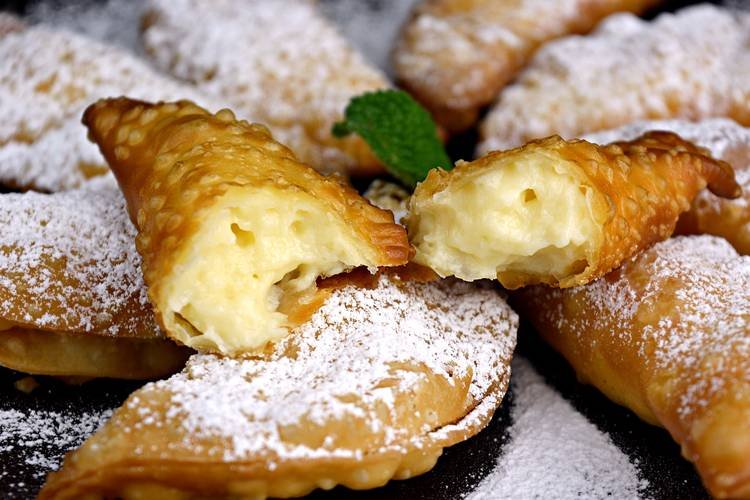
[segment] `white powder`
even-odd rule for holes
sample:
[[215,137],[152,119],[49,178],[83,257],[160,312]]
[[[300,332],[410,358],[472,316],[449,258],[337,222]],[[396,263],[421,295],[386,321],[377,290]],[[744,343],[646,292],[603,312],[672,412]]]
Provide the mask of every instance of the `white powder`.
[[[7,457],[14,456],[13,467],[14,474],[24,471],[23,476],[41,478],[50,471],[58,469],[65,453],[79,446],[111,416],[113,410],[85,411],[28,410],[24,411],[7,409],[0,411],[0,455],[6,456],[5,460],[0,460],[0,478],[8,474],[4,467],[9,464]],[[23,487],[23,484],[16,484],[17,488]]]
[[507,499],[591,499],[612,498],[620,500],[641,498],[648,482],[639,478],[638,466],[600,430],[551,387],[547,385],[526,359],[517,356],[512,363],[513,372],[512,387],[514,395],[513,407],[511,411],[513,422],[508,431],[510,438],[494,469],[467,498],[471,500]]

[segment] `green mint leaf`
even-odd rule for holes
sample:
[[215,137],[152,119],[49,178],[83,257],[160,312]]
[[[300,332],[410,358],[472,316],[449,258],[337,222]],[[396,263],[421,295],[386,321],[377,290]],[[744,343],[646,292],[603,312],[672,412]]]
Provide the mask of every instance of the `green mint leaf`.
[[429,170],[436,167],[447,169],[452,168],[452,164],[438,136],[436,125],[427,111],[405,92],[397,90],[383,90],[368,93],[352,98],[345,111],[345,119],[332,127],[332,134],[337,137],[344,137],[352,133],[358,134],[369,146],[388,171],[408,185],[413,187],[425,178]]

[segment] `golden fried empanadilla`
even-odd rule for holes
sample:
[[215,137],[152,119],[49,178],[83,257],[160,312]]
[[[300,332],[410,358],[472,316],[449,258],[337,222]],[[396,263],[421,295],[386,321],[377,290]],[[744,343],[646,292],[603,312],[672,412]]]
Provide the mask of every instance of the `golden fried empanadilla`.
[[481,109],[492,102],[500,91],[516,74],[539,46],[550,40],[567,34],[588,32],[604,17],[618,11],[642,12],[645,8],[657,4],[659,0],[523,0],[423,0],[416,8],[411,19],[405,26],[395,49],[393,61],[398,80],[430,109],[438,122],[448,130],[459,131],[471,126],[476,120]]
[[362,57],[321,13],[313,0],[148,0],[144,24],[143,43],[155,65],[179,78],[194,83],[200,90],[227,101],[240,117],[267,125],[275,138],[292,149],[300,160],[325,173],[364,175],[382,172],[382,165],[361,138],[355,135],[339,139],[331,134],[332,125],[342,119],[346,107],[352,97],[391,86],[385,76]]
[[0,365],[29,373],[83,378],[104,377],[131,379],[148,379],[168,375],[181,369],[190,351],[166,338],[155,323],[151,306],[148,302],[140,268],[140,259],[134,246],[135,230],[127,217],[124,200],[111,180],[108,187],[47,195],[34,193],[20,194],[0,194]]
[[504,152],[493,152],[471,163],[461,162],[450,173],[436,168],[417,188],[409,203],[410,213],[406,219],[410,238],[416,249],[415,262],[432,268],[441,276],[453,275],[466,280],[496,277],[508,289],[541,282],[564,288],[584,284],[616,267],[629,257],[672,234],[679,215],[687,210],[697,193],[707,186],[718,195],[735,198],[741,193],[730,166],[671,133],[652,132],[632,141],[599,146],[581,140],[565,141],[555,136]]
[[105,161],[95,146],[86,140],[86,130],[80,124],[81,114],[87,105],[99,98],[126,93],[139,99],[191,99],[203,105],[219,107],[194,88],[154,71],[147,63],[125,50],[73,33],[37,24],[0,37],[0,108],[4,112],[0,124],[0,186],[54,192],[79,187],[92,178],[110,173]]
[[416,284],[381,275],[370,288],[348,286],[334,291],[328,301],[306,322],[269,350],[252,358],[236,360],[206,354],[193,356],[183,372],[163,382],[151,383],[132,395],[105,426],[79,449],[67,456],[60,472],[50,474],[40,499],[94,498],[255,498],[301,496],[316,488],[329,489],[339,484],[356,489],[377,488],[391,479],[405,479],[431,470],[444,448],[473,436],[487,424],[507,390],[518,319],[496,290],[450,280]]
[[236,120],[228,109],[214,115],[189,102],[152,104],[123,98],[100,101],[87,109],[83,119],[112,168],[128,202],[129,211],[139,231],[136,245],[143,258],[145,279],[160,322],[171,337],[196,349],[236,354],[257,349],[284,336],[313,301],[318,277],[337,274],[355,267],[397,266],[407,263],[410,249],[404,228],[395,224],[391,213],[374,207],[335,177],[325,177],[298,161],[290,150],[275,141],[264,126]]
[[627,406],[648,422],[664,426],[682,447],[683,456],[694,463],[711,495],[720,498],[750,498],[750,312],[750,256],[741,257],[724,239],[711,236],[681,236],[659,243],[604,277],[586,286],[560,290],[539,286],[519,291],[514,300],[543,337],[569,361],[582,381],[593,384],[615,402]]
[[735,171],[738,184],[742,187],[742,196],[735,199],[718,198],[705,191],[700,192],[693,202],[691,209],[680,217],[676,229],[677,234],[711,234],[725,238],[743,255],[750,255],[750,130],[729,119],[715,118],[697,123],[693,122],[674,120],[636,122],[620,128],[588,135],[586,139],[596,143],[603,144],[619,140],[629,140],[648,130],[666,130],[678,133],[681,137],[709,150],[713,157],[723,160],[732,165]]

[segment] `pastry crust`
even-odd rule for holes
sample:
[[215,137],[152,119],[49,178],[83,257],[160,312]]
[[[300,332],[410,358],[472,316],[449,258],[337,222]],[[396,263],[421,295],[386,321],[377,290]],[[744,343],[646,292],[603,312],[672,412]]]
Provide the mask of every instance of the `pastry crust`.
[[562,290],[536,286],[519,292],[514,300],[544,338],[568,360],[581,380],[594,385],[614,401],[631,409],[648,422],[664,426],[682,447],[683,455],[695,464],[708,490],[717,498],[750,498],[750,385],[750,257],[740,257],[724,239],[710,236],[684,236],[661,242],[606,276],[587,286]]
[[371,268],[406,264],[410,248],[404,228],[394,223],[392,213],[376,208],[335,177],[325,177],[296,160],[292,152],[274,140],[264,126],[236,120],[228,109],[214,115],[189,102],[152,104],[121,98],[100,101],[87,109],[83,119],[109,163],[127,199],[129,212],[139,230],[136,246],[143,257],[145,279],[159,320],[171,337],[187,345],[208,351],[238,354],[260,348],[286,334],[301,309],[309,310],[317,277],[333,275],[362,265]]
[[180,369],[187,358],[189,351],[168,340],[156,326],[140,272],[140,260],[134,245],[135,230],[128,221],[122,196],[112,183],[95,190],[77,190],[51,195],[33,193],[0,195],[0,365],[31,373],[76,377],[99,377],[147,379],[168,375]]
[[663,14],[649,23],[629,14],[616,14],[605,20],[593,34],[583,37],[570,37],[548,43],[537,52],[515,83],[505,88],[481,126],[479,152],[516,147],[530,140],[557,134],[567,139],[579,137],[583,134],[617,127],[637,120],[656,119],[684,119],[693,121],[711,117],[730,117],[747,124],[749,104],[746,77],[750,63],[747,47],[750,42],[750,14],[706,4],[684,9],[674,14]]
[[79,123],[85,106],[99,98],[126,93],[136,98],[149,99],[190,99],[216,109],[220,107],[190,86],[178,83],[166,76],[157,73],[143,61],[127,51],[72,33],[53,29],[42,24],[0,36],[0,101],[4,117],[0,123],[0,185],[14,189],[28,189],[53,192],[79,187],[92,178],[108,174],[106,163],[94,145],[87,141],[85,129]]
[[742,188],[742,196],[734,200],[718,198],[705,191],[701,192],[693,202],[691,209],[680,217],[675,231],[679,234],[710,234],[723,237],[729,241],[741,255],[750,255],[750,130],[729,119],[716,118],[696,123],[684,121],[650,121],[638,122],[613,130],[591,134],[585,138],[595,143],[604,144],[617,140],[629,140],[648,130],[667,130],[677,133],[684,138],[709,150],[714,157],[730,163],[735,170],[737,182]]
[[536,283],[567,287],[585,284],[605,274],[628,258],[671,235],[680,214],[688,210],[697,193],[707,186],[716,195],[730,197],[741,195],[730,165],[708,156],[706,151],[668,132],[650,132],[633,141],[600,146],[581,140],[567,141],[554,137],[532,142],[515,150],[491,153],[471,163],[459,163],[453,171],[433,170],[417,188],[410,201],[410,213],[406,219],[409,235],[416,250],[415,262],[432,268],[441,276],[453,275],[468,280],[496,277],[506,287],[511,289]]
[[438,122],[449,131],[457,132],[467,128],[475,123],[481,109],[491,103],[500,91],[526,63],[535,50],[545,42],[564,35],[589,31],[603,18],[617,11],[643,12],[647,7],[657,4],[659,0],[567,0],[555,2],[553,15],[549,0],[424,0],[418,6],[403,30],[394,52],[393,63],[399,82],[412,93],[431,111]]
[[341,119],[351,97],[390,86],[384,75],[360,56],[319,12],[314,2],[305,0],[150,0],[143,35],[144,46],[157,66],[181,79],[191,82],[207,93],[227,100],[240,117],[267,125],[276,139],[291,148],[302,161],[325,173],[337,172],[345,174],[368,175],[382,172],[382,166],[364,141],[356,135],[338,139],[331,134],[332,125]]
[[330,489],[339,484],[356,489],[374,488],[392,479],[405,479],[425,472],[433,467],[443,448],[472,437],[487,424],[507,389],[518,320],[496,290],[454,281],[413,283],[382,275],[370,289],[350,286],[338,289],[312,319],[265,353],[251,359],[235,360],[207,355],[195,355],[181,374],[138,390],[100,431],[67,458],[60,472],[51,474],[39,498],[46,499],[121,497],[126,499],[165,496],[168,492],[175,498],[255,498],[301,496],[316,488]]

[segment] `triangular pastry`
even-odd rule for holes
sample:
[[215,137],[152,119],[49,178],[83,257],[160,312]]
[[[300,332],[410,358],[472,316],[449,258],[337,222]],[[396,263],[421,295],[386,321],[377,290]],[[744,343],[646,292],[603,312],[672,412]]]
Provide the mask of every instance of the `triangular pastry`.
[[350,99],[363,93],[389,87],[389,82],[381,72],[363,59],[317,8],[316,2],[308,0],[149,0],[144,21],[143,44],[156,66],[177,77],[195,84],[200,90],[227,101],[240,117],[267,125],[275,138],[292,149],[301,161],[325,173],[337,172],[362,175],[382,172],[382,166],[362,139],[354,135],[338,139],[331,134],[332,125],[341,119]]
[[698,192],[707,186],[715,194],[727,197],[739,197],[740,189],[728,164],[707,156],[707,152],[671,133],[652,132],[632,141],[599,146],[581,140],[567,141],[554,137],[532,142],[518,149],[491,153],[471,163],[459,163],[453,171],[432,170],[425,181],[418,185],[409,203],[410,213],[406,219],[410,238],[416,249],[415,262],[432,268],[441,276],[453,275],[466,280],[497,278],[508,289],[541,282],[562,287],[585,284],[618,266],[625,260],[653,244],[670,236],[681,213],[687,211]]
[[325,177],[295,159],[294,153],[273,139],[264,126],[236,120],[228,109],[214,115],[189,102],[151,104],[122,98],[99,101],[87,109],[83,120],[108,161],[128,201],[128,209],[138,229],[137,247],[143,258],[145,279],[160,322],[171,337],[199,350],[237,354],[260,348],[279,338],[314,309],[316,278],[337,274],[359,266],[373,268],[407,264],[410,248],[404,228],[394,223],[392,213],[374,207],[335,176]]
[[747,498],[750,493],[750,309],[750,256],[741,257],[724,239],[710,236],[684,236],[661,242],[604,277],[587,286],[561,290],[541,286],[521,290],[514,300],[543,337],[569,361],[582,381],[595,385],[614,401],[630,408],[646,421],[664,426],[682,447],[683,455],[695,464],[708,490],[717,498]]
[[140,267],[140,259],[134,246],[135,230],[127,217],[124,200],[114,184],[48,195],[35,193],[0,195],[0,365],[29,373],[83,378],[102,377],[133,379],[149,379],[168,375],[182,368],[189,351],[166,338],[155,323],[151,306],[147,299]]
[[334,291],[328,301],[306,322],[264,354],[241,360],[203,354],[192,357],[184,371],[163,382],[151,383],[132,395],[105,426],[66,459],[60,472],[51,474],[40,499],[93,498],[253,498],[301,496],[316,488],[329,489],[339,484],[356,489],[374,488],[390,480],[413,477],[432,468],[444,448],[468,438],[480,431],[488,422],[507,389],[518,319],[496,290],[450,280],[425,283],[404,282],[382,275],[371,288],[348,286]]

